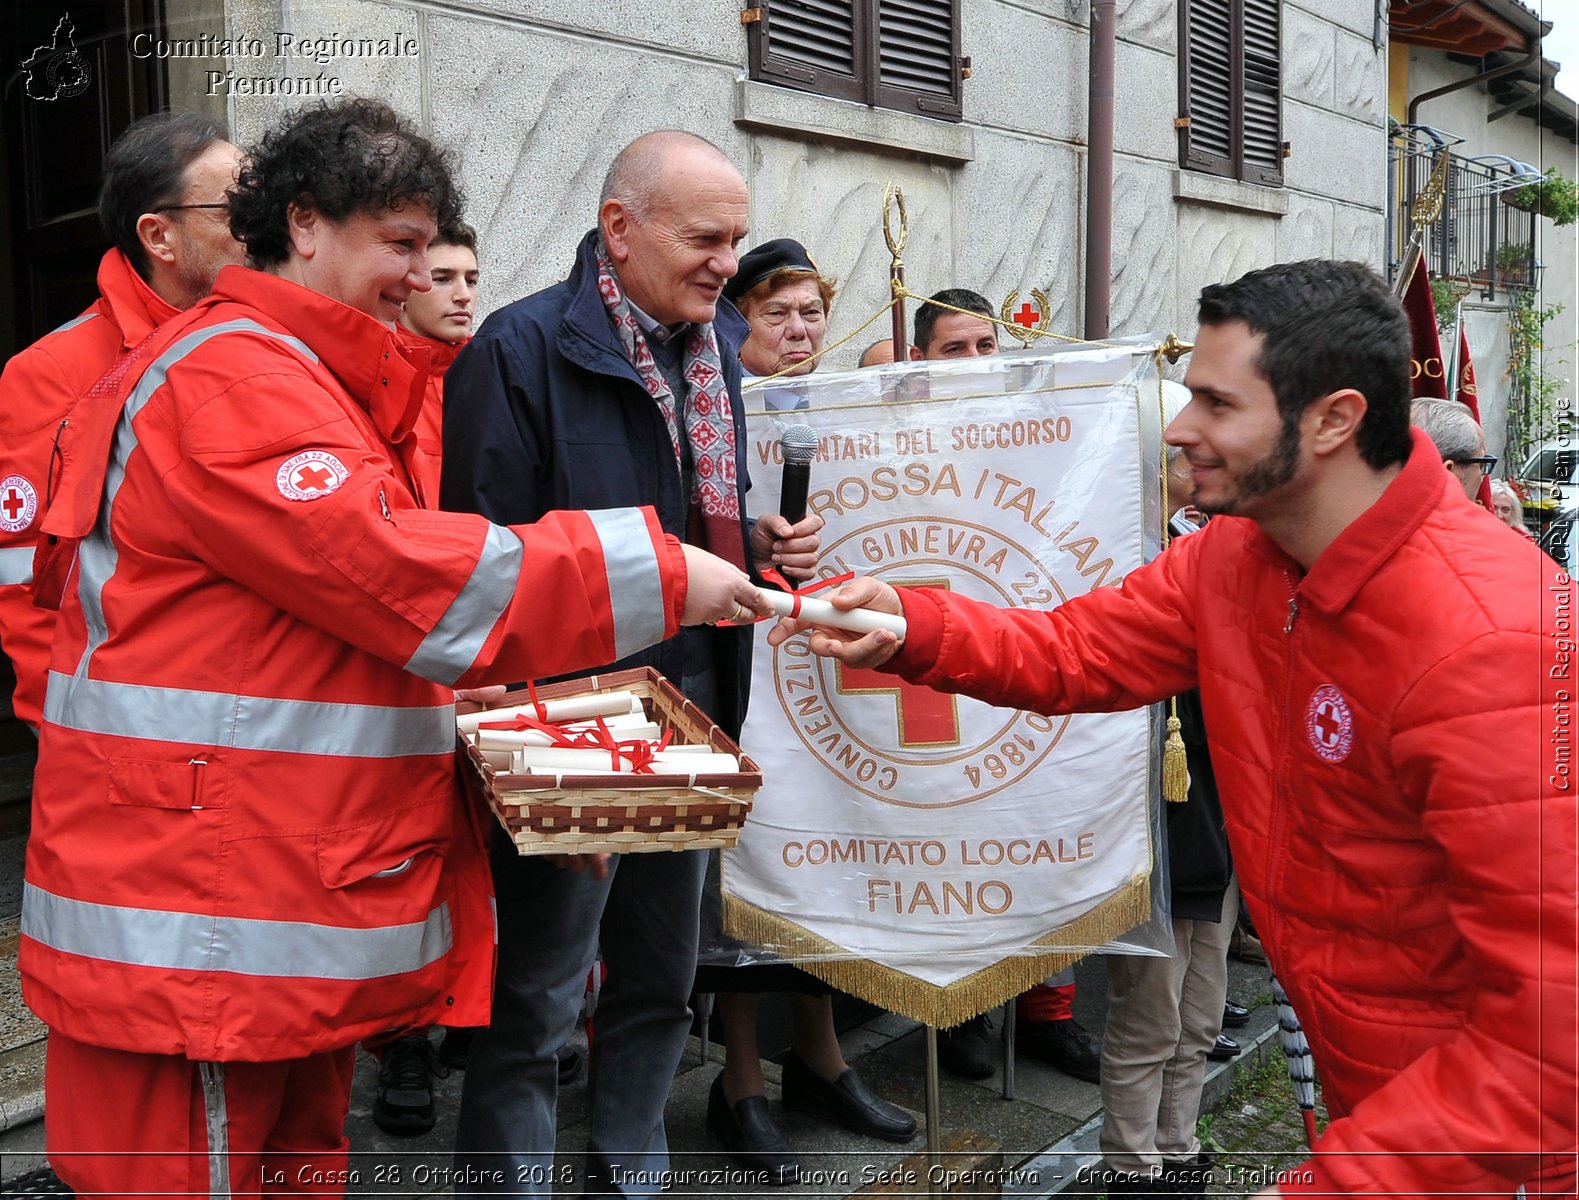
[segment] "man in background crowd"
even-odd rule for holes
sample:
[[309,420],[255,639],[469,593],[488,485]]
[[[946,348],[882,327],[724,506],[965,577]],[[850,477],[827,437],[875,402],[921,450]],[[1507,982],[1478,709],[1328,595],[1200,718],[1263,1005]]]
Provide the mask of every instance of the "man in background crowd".
[[997,329],[992,320],[996,315],[985,297],[969,289],[951,288],[937,292],[918,308],[914,320],[914,342],[909,351],[910,359],[918,361],[992,356],[999,352]]
[[84,312],[13,357],[0,377],[0,645],[14,666],[17,682],[13,703],[15,714],[36,730],[40,724],[55,613],[32,604],[33,558],[49,490],[50,459],[59,425],[73,405],[117,359],[169,319],[207,295],[221,267],[242,261],[243,250],[229,233],[227,190],[234,182],[241,156],[218,121],[195,113],[157,113],[127,128],[106,156],[99,200],[99,221],[113,244],[98,268],[99,299]]
[[1486,454],[1484,431],[1465,405],[1455,401],[1439,399],[1417,399],[1411,404],[1410,415],[1411,423],[1422,430],[1432,441],[1446,468],[1471,500],[1477,499],[1484,478],[1495,468],[1496,458]]
[[[716,146],[687,132],[660,131],[640,137],[617,155],[603,183],[597,226],[582,238],[570,278],[494,313],[454,364],[447,379],[442,505],[504,521],[535,521],[554,509],[652,505],[666,531],[744,568],[774,565],[805,575],[815,564],[817,516],[793,527],[776,513],[746,522],[747,475],[738,349],[748,330],[721,293],[736,271],[750,203],[742,176]],[[609,974],[599,997],[590,1068],[590,1130],[584,1186],[587,1192],[652,1196],[661,1190],[668,1160],[663,1110],[691,1022],[688,1001],[695,967],[705,854],[625,854],[586,871],[518,854],[508,839],[496,834],[492,853],[500,932],[496,1001],[491,1026],[478,1034],[469,1056],[457,1137],[457,1167],[480,1180],[474,1192],[552,1193],[557,1103],[556,1052],[571,1034],[595,954],[600,952]],[[732,736],[738,737],[749,687],[751,631],[739,628],[689,629],[642,653],[610,655],[603,669],[653,665]]]

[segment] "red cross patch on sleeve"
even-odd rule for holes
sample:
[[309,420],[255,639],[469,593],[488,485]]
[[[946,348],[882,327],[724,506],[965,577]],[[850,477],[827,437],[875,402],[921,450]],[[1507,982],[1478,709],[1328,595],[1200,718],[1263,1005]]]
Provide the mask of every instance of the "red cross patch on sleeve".
[[0,531],[15,533],[28,529],[38,512],[38,498],[36,490],[27,478],[19,474],[11,474],[0,480]]
[[293,501],[309,501],[319,499],[337,490],[349,478],[349,471],[337,457],[327,451],[311,450],[297,454],[283,462],[276,473],[276,486],[282,496]]

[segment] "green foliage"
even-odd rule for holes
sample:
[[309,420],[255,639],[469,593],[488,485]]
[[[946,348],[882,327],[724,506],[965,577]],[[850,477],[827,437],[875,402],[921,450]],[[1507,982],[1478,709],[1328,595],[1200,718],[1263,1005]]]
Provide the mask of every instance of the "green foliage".
[[1557,412],[1559,396],[1568,385],[1568,379],[1547,370],[1543,360],[1546,323],[1565,310],[1561,303],[1537,307],[1534,291],[1511,288],[1509,313],[1510,355],[1506,378],[1510,381],[1508,415],[1508,459],[1520,462],[1533,446],[1550,433]]
[[1545,178],[1538,183],[1531,183],[1506,194],[1506,201],[1513,206],[1550,219],[1556,226],[1567,226],[1579,218],[1579,199],[1574,182],[1564,176],[1553,166],[1547,170]]

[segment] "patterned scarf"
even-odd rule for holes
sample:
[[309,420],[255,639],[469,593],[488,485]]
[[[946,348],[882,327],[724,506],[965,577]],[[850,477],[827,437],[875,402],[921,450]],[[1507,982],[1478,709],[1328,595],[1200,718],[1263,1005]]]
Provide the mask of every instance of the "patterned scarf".
[[[693,478],[689,526],[700,526],[700,546],[745,570],[737,488],[733,413],[712,322],[691,327],[683,357],[683,376],[688,385],[683,412],[684,431],[692,454]],[[675,395],[655,361],[647,341],[604,251],[597,249],[598,288],[627,357],[665,418],[678,467],[682,467],[681,422]]]

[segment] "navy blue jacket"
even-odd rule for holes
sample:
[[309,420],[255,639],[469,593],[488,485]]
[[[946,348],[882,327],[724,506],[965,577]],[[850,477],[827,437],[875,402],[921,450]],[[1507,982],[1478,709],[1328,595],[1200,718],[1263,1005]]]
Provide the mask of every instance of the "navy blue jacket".
[[[446,373],[440,506],[446,510],[476,512],[500,524],[530,523],[552,510],[654,506],[665,531],[683,540],[690,507],[663,415],[624,354],[597,287],[594,230],[581,241],[570,278],[491,314]],[[693,629],[599,670],[651,665],[675,683],[705,667],[698,654],[708,656],[717,675],[721,710],[708,714],[736,738],[745,715],[752,639],[750,629]],[[720,300],[714,326],[734,414],[738,497],[743,518],[749,485],[738,347],[749,331],[745,321],[727,301]],[[744,518],[741,531],[744,562],[751,562]]]

